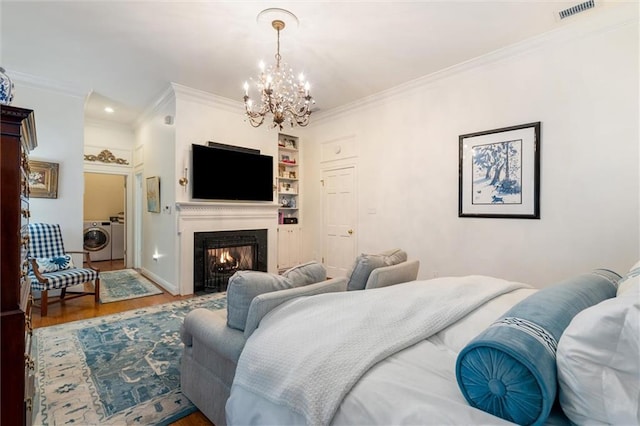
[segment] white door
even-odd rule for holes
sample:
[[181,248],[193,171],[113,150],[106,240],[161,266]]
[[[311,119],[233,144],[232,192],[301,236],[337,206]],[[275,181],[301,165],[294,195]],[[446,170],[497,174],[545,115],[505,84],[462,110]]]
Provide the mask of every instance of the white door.
[[323,171],[323,191],[322,195],[323,207],[323,261],[329,277],[338,277],[345,276],[353,264],[356,254],[356,205],[355,166]]

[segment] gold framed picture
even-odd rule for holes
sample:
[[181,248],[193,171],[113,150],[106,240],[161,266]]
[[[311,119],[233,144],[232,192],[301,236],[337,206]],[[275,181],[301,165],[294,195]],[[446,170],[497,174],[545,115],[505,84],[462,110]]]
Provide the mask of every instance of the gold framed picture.
[[29,160],[29,174],[28,179],[30,191],[30,197],[35,198],[52,198],[54,199],[58,197],[58,180],[59,164],[57,163],[41,161]]
[[160,213],[160,179],[157,175],[153,177],[148,177],[146,180],[147,209],[148,212]]

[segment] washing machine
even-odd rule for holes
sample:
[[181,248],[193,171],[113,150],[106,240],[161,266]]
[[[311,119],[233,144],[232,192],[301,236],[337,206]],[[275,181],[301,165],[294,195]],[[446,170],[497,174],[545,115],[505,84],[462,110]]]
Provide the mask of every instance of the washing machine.
[[110,221],[88,221],[84,223],[83,239],[84,241],[84,249],[90,252],[90,257],[92,261],[96,261],[111,260],[112,252],[111,223]]

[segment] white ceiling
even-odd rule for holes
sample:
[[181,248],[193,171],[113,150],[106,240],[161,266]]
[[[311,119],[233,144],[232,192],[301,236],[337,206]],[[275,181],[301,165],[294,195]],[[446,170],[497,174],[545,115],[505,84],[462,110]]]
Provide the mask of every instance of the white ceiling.
[[[325,111],[435,72],[582,19],[588,19],[619,4],[615,1],[596,0],[597,8],[560,21],[556,12],[583,1],[489,0],[396,1],[171,1],[149,0],[127,1],[0,1],[1,39],[0,63],[10,76],[13,71],[93,92],[87,104],[87,117],[130,123],[173,82],[240,101],[243,94],[242,84],[257,73],[259,59],[272,64],[276,46],[276,32],[268,25],[256,23],[258,12],[271,7],[286,8],[299,18],[299,27],[290,22],[281,35],[281,55],[296,72],[304,72],[311,84],[317,110]],[[107,103],[117,111],[107,118],[102,110]]]

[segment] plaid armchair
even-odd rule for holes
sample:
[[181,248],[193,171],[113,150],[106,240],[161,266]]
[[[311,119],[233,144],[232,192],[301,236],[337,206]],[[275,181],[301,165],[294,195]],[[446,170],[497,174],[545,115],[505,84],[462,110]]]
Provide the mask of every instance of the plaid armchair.
[[[28,227],[29,240],[27,256],[29,260],[29,276],[32,290],[41,291],[40,305],[33,304],[41,309],[41,316],[47,316],[48,304],[83,296],[94,295],[95,303],[99,303],[99,289],[100,283],[99,270],[91,265],[89,251],[65,251],[59,224],[30,223]],[[94,281],[94,292],[82,291],[71,291],[67,292],[67,288],[86,283]],[[75,267],[71,258],[71,253],[84,253],[84,259],[88,267]],[[48,290],[61,290],[59,297],[49,301]]]

